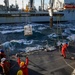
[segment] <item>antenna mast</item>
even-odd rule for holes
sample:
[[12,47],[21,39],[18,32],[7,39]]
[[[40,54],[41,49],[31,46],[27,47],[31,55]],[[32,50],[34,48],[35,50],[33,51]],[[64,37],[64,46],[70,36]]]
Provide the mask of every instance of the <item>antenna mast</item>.
[[24,1],[22,0],[22,9],[24,12]]

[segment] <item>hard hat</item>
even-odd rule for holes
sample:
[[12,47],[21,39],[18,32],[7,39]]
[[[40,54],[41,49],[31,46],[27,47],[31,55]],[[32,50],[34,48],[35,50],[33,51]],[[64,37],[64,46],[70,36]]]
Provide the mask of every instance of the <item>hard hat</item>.
[[23,75],[22,69],[21,71],[20,69],[17,73],[17,75]]
[[68,42],[65,43],[68,44]]
[[2,58],[1,61],[2,64],[6,59],[7,58]]
[[0,50],[1,53],[4,53],[4,50]]
[[24,66],[24,64],[26,63],[22,62],[20,63],[20,67]]
[[69,42],[65,42],[67,43],[65,44],[69,46]]

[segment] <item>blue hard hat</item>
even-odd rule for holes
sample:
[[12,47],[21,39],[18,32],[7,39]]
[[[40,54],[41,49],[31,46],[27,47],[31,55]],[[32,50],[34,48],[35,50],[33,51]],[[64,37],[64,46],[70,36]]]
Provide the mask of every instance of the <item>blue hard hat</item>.
[[4,50],[0,50],[1,53],[4,53]]
[[68,42],[65,43],[68,44]]

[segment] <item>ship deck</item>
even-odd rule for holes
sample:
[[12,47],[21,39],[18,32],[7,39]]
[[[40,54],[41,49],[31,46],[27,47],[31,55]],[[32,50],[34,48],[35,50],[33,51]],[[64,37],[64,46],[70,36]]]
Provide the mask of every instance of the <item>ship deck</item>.
[[[68,53],[67,51],[67,57],[65,60],[60,54],[60,53],[59,49],[57,49],[54,51],[48,51],[48,52],[43,50],[35,51],[31,52],[27,54],[29,59],[29,63],[28,67],[29,71],[29,75],[71,75],[75,67],[75,60],[69,59],[73,56],[74,58],[75,54],[74,56],[74,51],[73,47],[71,50],[70,48],[70,50]],[[14,65],[16,63],[16,65],[12,67],[12,69],[10,71],[11,74],[9,75],[16,75],[16,71],[17,72],[19,68],[16,62],[16,61],[17,60],[11,57]],[[23,55],[21,56],[21,60],[25,61],[23,60],[25,60],[25,55],[26,55],[24,52],[19,54]],[[72,51],[72,50],[73,49],[73,50],[73,52],[69,53],[70,51]]]

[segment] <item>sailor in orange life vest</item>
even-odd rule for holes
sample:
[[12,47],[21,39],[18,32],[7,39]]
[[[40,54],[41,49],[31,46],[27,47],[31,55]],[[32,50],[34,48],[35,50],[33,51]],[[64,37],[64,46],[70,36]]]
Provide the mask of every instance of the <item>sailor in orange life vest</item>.
[[17,61],[20,67],[20,71],[21,69],[23,73],[23,75],[28,75],[28,68],[27,68],[29,60],[27,56],[26,58],[26,62],[21,61],[19,56],[17,60]]
[[61,52],[62,55],[65,59],[66,57],[66,52],[68,45],[68,43],[64,43],[66,44],[62,45]]

